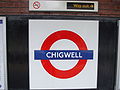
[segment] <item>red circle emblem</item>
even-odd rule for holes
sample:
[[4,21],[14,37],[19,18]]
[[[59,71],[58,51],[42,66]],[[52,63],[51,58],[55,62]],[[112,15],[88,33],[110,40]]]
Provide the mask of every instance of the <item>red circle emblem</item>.
[[33,7],[36,9],[39,9],[40,7],[40,2],[36,1],[33,3]]
[[[87,50],[87,47],[83,39],[77,34],[71,31],[63,30],[62,31],[58,31],[52,34],[46,38],[42,45],[41,50],[49,50],[53,43],[59,40],[63,39],[67,39],[72,41],[78,46],[79,50]],[[57,78],[65,79],[70,78],[75,76],[82,71],[85,66],[87,62],[87,60],[79,60],[77,64],[71,69],[67,70],[61,70],[57,69],[53,66],[49,60],[41,60],[41,62],[45,70],[51,75]]]

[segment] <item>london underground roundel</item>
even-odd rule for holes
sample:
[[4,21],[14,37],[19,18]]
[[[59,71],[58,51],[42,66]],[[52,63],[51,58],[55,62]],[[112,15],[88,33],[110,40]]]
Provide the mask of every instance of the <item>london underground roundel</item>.
[[[30,20],[29,23],[29,68],[30,74],[29,72],[30,82],[30,89],[83,89],[96,88],[97,86],[97,69],[98,41],[98,22],[96,21],[82,21],[58,20]],[[68,65],[67,62],[70,62],[72,66],[73,64],[71,63],[76,62],[76,64],[72,67],[68,69],[60,69],[51,62],[53,61],[58,63],[56,63],[59,67],[63,67]],[[72,45],[69,45],[69,43],[63,41],[66,40],[69,41],[73,43]],[[57,64],[60,62],[65,62],[62,64]],[[64,42],[60,43],[55,43],[60,41]],[[74,45],[76,45],[74,49],[73,50]],[[53,49],[54,45],[56,45],[55,48],[54,47]],[[65,46],[62,45],[64,44]]]
[[[64,39],[68,39],[72,41],[78,46],[79,50],[87,50],[87,47],[84,41],[80,36],[75,33],[70,31],[62,30],[63,31],[58,31],[54,33],[47,37],[43,44],[41,48],[41,50],[49,50],[53,43],[57,41],[57,40]],[[79,60],[76,66],[75,65],[72,69],[63,71],[64,70],[59,70],[54,67],[50,62],[49,60],[41,60],[41,62],[46,71],[50,74],[55,77],[64,79],[73,77],[74,76],[81,72],[84,67],[86,64],[87,60]]]

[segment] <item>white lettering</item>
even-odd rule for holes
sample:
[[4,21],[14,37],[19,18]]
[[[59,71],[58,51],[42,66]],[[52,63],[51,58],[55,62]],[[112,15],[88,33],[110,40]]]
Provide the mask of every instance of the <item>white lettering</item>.
[[64,57],[63,52],[60,52],[59,55],[60,58],[63,58]]
[[52,57],[56,58],[56,52],[51,52],[51,57],[54,58]]
[[80,51],[79,53],[79,58],[82,58]]
[[71,57],[74,58],[76,57],[74,56],[75,54],[75,52],[71,52]]
[[70,58],[70,53],[68,52],[64,52],[65,58]]
[[49,58],[51,58],[50,53],[49,51],[47,54],[46,52],[46,56]]
[[47,52],[46,55],[47,58],[82,58],[81,52],[77,53],[79,52]]

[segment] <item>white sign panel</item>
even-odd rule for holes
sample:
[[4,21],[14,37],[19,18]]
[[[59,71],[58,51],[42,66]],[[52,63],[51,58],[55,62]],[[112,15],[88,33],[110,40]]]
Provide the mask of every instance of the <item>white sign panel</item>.
[[56,0],[29,0],[29,10],[32,11],[75,11],[90,12],[98,12],[98,1],[73,1],[69,0],[71,1],[63,0],[64,1]]
[[6,18],[4,17],[0,17],[0,90],[6,90],[7,88],[6,89],[7,85],[7,71],[6,68],[7,70],[6,63]]
[[116,90],[120,90],[120,21],[118,22],[119,24],[118,23],[119,27],[119,31],[118,44],[118,53],[117,66],[117,74],[116,78],[117,76],[116,81]]
[[30,89],[82,89],[97,88],[97,77],[98,57],[98,35],[99,29],[98,31],[99,25],[98,27],[99,23],[98,21],[76,20],[29,20],[29,71]]

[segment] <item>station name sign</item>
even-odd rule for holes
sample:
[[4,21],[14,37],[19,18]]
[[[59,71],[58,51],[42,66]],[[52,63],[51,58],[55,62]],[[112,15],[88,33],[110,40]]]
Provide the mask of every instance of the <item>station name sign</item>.
[[29,10],[32,11],[74,11],[89,12],[98,12],[98,1],[63,1],[65,0],[61,1],[57,0],[53,1],[49,0],[50,1],[42,0],[30,0],[29,3]]

